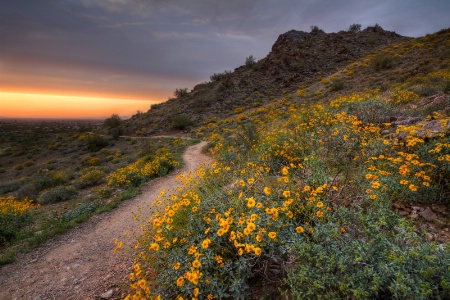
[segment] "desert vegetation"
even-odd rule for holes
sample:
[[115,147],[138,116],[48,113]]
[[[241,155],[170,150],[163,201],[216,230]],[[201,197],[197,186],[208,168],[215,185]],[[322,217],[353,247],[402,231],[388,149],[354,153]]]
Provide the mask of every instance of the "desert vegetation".
[[[448,214],[450,194],[450,128],[448,82],[450,76],[448,56],[440,56],[421,73],[408,73],[411,62],[427,61],[428,50],[448,42],[449,30],[425,37],[388,46],[351,63],[341,70],[309,85],[302,85],[296,92],[287,93],[266,105],[249,109],[236,108],[233,115],[220,120],[211,119],[193,130],[197,137],[209,140],[216,163],[209,169],[197,169],[197,177],[182,175],[178,178],[186,187],[177,193],[167,195],[163,190],[153,204],[158,212],[147,221],[136,247],[139,254],[130,275],[131,289],[127,299],[257,299],[265,298],[328,299],[444,299],[450,297]],[[424,54],[412,59],[411,52]],[[360,28],[351,28],[355,35]],[[398,74],[406,74],[400,81]]]
[[25,251],[40,244],[56,234],[60,233],[87,219],[91,215],[112,209],[122,201],[139,193],[139,187],[153,178],[164,175],[181,165],[181,154],[184,148],[193,142],[179,139],[147,139],[119,138],[118,133],[122,122],[116,114],[102,122],[29,122],[3,121],[0,125],[1,134],[0,163],[2,170],[0,174],[0,243],[1,263],[12,262],[18,250]]

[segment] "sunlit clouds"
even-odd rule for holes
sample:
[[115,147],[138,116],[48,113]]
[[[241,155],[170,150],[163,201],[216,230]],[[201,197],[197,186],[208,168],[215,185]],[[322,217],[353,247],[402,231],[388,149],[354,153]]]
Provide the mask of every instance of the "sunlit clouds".
[[6,93],[0,92],[0,100],[1,106],[0,113],[0,117],[48,118],[65,118],[69,117],[76,118],[102,118],[110,115],[114,113],[121,115],[123,117],[127,117],[137,113],[137,111],[146,112],[155,101],[129,100],[105,98],[56,95],[18,93]]

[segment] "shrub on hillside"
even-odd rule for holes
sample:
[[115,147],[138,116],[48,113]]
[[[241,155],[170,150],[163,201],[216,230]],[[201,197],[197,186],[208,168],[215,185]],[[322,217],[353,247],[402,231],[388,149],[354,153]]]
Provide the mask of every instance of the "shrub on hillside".
[[183,130],[187,128],[188,127],[193,125],[193,121],[190,118],[190,117],[184,114],[182,114],[180,115],[174,116],[172,119],[172,127],[176,129]]
[[108,141],[103,137],[97,134],[91,134],[86,138],[87,144],[89,151],[94,152],[95,152],[107,146],[108,145]]
[[210,80],[214,82],[215,81],[219,81],[224,78],[229,74],[231,74],[231,71],[225,70],[224,72],[220,73],[214,73],[214,74],[210,76]]
[[114,114],[110,117],[105,119],[104,123],[102,124],[106,127],[110,129],[116,128],[120,126],[122,124],[122,120],[119,115],[115,114]]
[[45,191],[37,198],[37,203],[42,204],[49,204],[70,200],[74,198],[78,195],[78,192],[76,188],[72,186],[58,186]]
[[350,24],[348,31],[353,33],[360,32],[361,30],[361,24],[352,24],[351,26]]
[[83,175],[81,175],[76,184],[77,188],[84,188],[101,184],[105,180],[105,176],[106,174],[102,170],[96,169],[91,169],[86,171]]
[[351,210],[341,208],[335,218],[345,219],[348,225],[344,227],[331,219],[327,223],[317,226],[308,242],[297,243],[293,251],[296,255],[294,265],[289,271],[285,283],[289,288],[289,295],[298,299],[442,299],[450,297],[450,275],[448,268],[450,261],[450,250],[426,242],[418,236],[409,225],[387,207],[378,207],[378,211],[371,210],[355,212]]
[[31,222],[30,210],[35,207],[31,200],[25,199],[21,201],[17,201],[14,197],[11,196],[7,197],[0,197],[0,246],[3,246],[14,240],[14,239],[20,230],[22,228]]
[[251,56],[246,57],[245,62],[245,66],[252,66],[256,63],[256,59],[252,56],[254,55],[249,55]]
[[181,98],[187,95],[188,93],[188,89],[186,88],[177,88],[174,92],[174,96],[178,98]]
[[372,66],[376,72],[377,71],[391,69],[394,65],[394,56],[393,56],[389,54],[380,54],[376,56],[375,56],[373,60],[372,61]]

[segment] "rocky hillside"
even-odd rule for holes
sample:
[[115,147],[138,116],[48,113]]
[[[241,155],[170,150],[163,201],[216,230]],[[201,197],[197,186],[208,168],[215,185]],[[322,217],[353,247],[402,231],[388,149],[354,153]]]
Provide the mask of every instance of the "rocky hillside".
[[292,30],[280,35],[267,56],[257,62],[250,60],[244,65],[237,68],[232,72],[226,71],[220,74],[214,74],[209,82],[199,84],[190,91],[168,101],[154,106],[147,112],[133,116],[125,125],[126,134],[150,135],[161,133],[190,126],[199,126],[203,122],[212,118],[223,119],[235,113],[236,109],[240,112],[250,108],[261,106],[276,99],[284,93],[296,91],[300,86],[308,86],[315,82],[336,72],[351,63],[377,50],[392,44],[409,40],[411,39],[383,29],[377,25],[361,31],[343,31],[336,33],[326,33],[316,28],[309,33],[301,31]]

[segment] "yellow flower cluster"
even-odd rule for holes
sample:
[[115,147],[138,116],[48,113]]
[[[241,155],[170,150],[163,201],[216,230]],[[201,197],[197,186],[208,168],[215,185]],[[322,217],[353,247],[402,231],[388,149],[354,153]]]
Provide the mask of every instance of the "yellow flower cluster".
[[144,158],[140,159],[133,163],[123,168],[118,169],[113,173],[108,176],[108,186],[113,187],[122,187],[137,186],[150,179],[158,176],[162,169],[169,167],[171,168],[180,165],[177,161],[173,159],[169,152],[167,151],[159,151],[156,156],[150,161]]
[[4,215],[19,216],[32,209],[36,207],[37,206],[33,204],[33,200],[23,199],[25,200],[20,201],[16,200],[13,196],[3,196],[1,197],[0,198],[0,214]]

